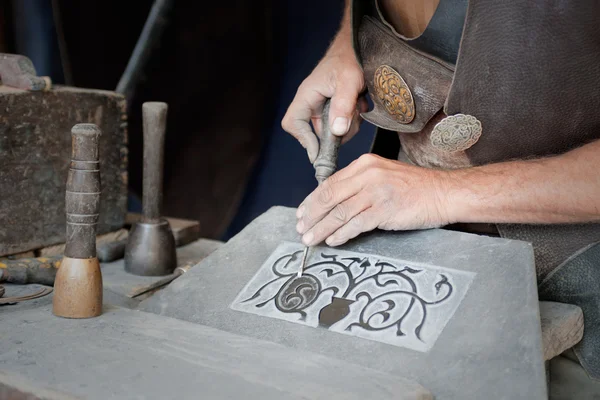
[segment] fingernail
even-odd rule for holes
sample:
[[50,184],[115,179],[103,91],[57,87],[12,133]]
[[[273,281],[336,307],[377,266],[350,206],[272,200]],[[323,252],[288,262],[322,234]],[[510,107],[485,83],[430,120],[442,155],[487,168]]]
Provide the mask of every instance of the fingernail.
[[331,127],[331,132],[336,135],[343,135],[347,133],[349,126],[349,121],[347,118],[343,117],[337,117],[334,121],[333,125]]
[[301,205],[297,210],[296,215],[297,218],[301,218],[304,214],[305,210],[305,206]]
[[311,245],[312,241],[314,237],[314,235],[312,232],[308,232],[308,233],[304,235],[302,239],[303,243],[307,246]]
[[302,234],[304,230],[304,225],[303,221],[299,221],[296,226],[297,232],[300,234]]

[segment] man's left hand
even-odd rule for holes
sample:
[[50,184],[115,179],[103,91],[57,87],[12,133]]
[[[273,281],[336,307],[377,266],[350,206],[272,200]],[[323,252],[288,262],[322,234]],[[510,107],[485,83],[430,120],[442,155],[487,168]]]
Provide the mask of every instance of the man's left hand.
[[297,228],[305,245],[315,245],[325,240],[328,245],[334,246],[340,245],[362,233],[377,228],[388,230],[405,230],[438,227],[449,223],[445,196],[443,188],[447,172],[418,167],[368,154],[366,154],[329,178],[304,200],[297,212],[298,221]]

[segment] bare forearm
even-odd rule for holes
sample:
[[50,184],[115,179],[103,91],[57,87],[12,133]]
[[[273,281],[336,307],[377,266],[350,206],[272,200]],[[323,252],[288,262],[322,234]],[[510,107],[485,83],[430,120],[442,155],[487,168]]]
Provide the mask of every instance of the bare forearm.
[[346,0],[342,18],[338,32],[331,46],[335,50],[346,51],[351,50],[352,37],[351,34],[351,17],[350,0]]
[[559,156],[536,160],[507,162],[447,172],[444,181],[443,199],[447,204],[448,219],[453,222],[533,223],[568,223],[600,221],[600,175],[597,170],[600,165],[600,140]]

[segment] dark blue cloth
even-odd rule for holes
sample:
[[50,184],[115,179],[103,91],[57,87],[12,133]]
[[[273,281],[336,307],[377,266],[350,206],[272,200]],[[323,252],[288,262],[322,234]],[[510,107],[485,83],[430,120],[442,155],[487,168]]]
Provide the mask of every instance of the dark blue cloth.
[[[296,207],[317,185],[314,175],[314,170],[308,159],[306,152],[295,139],[281,129],[281,121],[299,86],[321,59],[338,29],[343,9],[343,0],[331,1],[308,0],[304,1],[280,2],[275,16],[278,25],[275,34],[279,39],[278,46],[280,71],[278,92],[274,94],[277,99],[271,125],[266,128],[266,138],[264,147],[254,175],[248,185],[246,193],[236,216],[223,239],[227,240],[238,232],[256,217],[275,205],[280,205]],[[368,152],[374,133],[374,127],[364,123],[356,137],[342,147],[339,156],[339,167],[344,167],[364,153]]]

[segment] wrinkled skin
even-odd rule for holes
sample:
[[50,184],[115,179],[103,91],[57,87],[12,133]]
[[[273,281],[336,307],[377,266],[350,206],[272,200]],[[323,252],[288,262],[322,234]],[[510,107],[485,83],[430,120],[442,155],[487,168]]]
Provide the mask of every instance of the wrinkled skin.
[[445,173],[382,158],[378,156],[368,154],[362,156],[347,167],[333,175],[305,199],[298,209],[297,215],[298,219],[297,229],[306,245],[315,245],[325,240],[328,245],[337,246],[362,233],[377,228],[387,230],[405,230],[438,227],[447,223],[442,186]]

